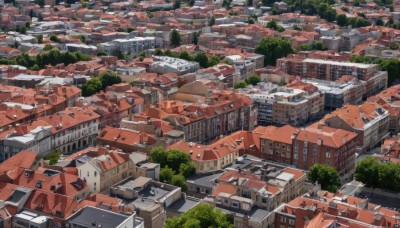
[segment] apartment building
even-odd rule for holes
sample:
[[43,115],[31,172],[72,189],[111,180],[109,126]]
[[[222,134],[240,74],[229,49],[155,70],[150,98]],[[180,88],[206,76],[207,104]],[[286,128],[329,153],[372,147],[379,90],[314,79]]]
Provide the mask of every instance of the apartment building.
[[311,89],[303,87],[300,89],[286,87],[282,87],[269,83],[261,83],[258,87],[244,90],[242,91],[252,99],[254,103],[258,105],[258,122],[260,125],[275,124],[290,124],[294,126],[300,126],[321,115],[324,109],[324,95],[316,89]]
[[16,154],[23,150],[27,150],[36,152],[40,157],[44,157],[44,156],[52,151],[52,129],[53,127],[42,121],[35,121],[30,124],[22,125],[16,124],[15,127],[1,133],[0,140],[0,160],[3,161]]
[[110,195],[124,200],[129,203],[125,206],[132,208],[144,221],[145,227],[154,228],[163,227],[166,219],[166,211],[165,209],[180,199],[182,194],[181,188],[175,186],[152,180],[151,178],[141,177],[134,179],[130,177],[112,186],[110,190]]
[[308,128],[299,130],[294,133],[292,137],[293,145],[293,165],[300,168],[308,170],[313,165],[317,163],[333,167],[337,170],[342,181],[351,180],[355,170],[355,158],[357,134],[345,130],[326,127],[323,127],[319,129]]
[[179,88],[178,92],[171,96],[172,100],[168,100],[158,103],[154,108],[149,108],[147,112],[135,115],[135,120],[149,120],[150,118],[161,119],[170,123],[173,129],[184,132],[186,142],[194,142],[199,143],[210,142],[221,135],[229,134],[235,131],[242,130],[252,130],[256,124],[257,114],[257,109],[251,100],[246,96],[235,92],[212,90],[206,85],[198,84],[194,82],[185,85]]
[[378,104],[369,102],[365,102],[364,104],[358,106],[352,105],[347,105],[328,114],[319,122],[311,126],[314,128],[320,128],[324,126],[354,132],[358,135],[356,140],[357,150],[358,153],[364,153],[372,149],[377,145],[381,143],[383,139],[389,136],[389,127],[390,117],[388,111]]
[[98,50],[102,50],[111,55],[116,51],[120,51],[124,54],[126,55],[130,54],[134,56],[138,55],[140,53],[139,52],[155,48],[155,38],[153,37],[134,37],[136,38],[122,39],[115,39],[109,42],[104,43],[100,43],[98,46]]
[[354,78],[349,76],[343,76],[336,81],[332,81],[313,79],[303,79],[302,82],[311,84],[317,87],[319,91],[324,93],[325,100],[324,105],[327,110],[332,110],[343,107],[343,105],[348,104],[357,105],[362,103],[365,96],[366,98],[366,82]]
[[367,64],[348,62],[342,62],[331,60],[308,58],[296,55],[291,55],[277,60],[277,67],[289,74],[301,76],[304,78],[311,78],[321,80],[335,81],[344,75],[351,76],[363,81],[366,81],[366,96],[370,96],[379,92],[387,87],[387,72],[378,71],[378,66],[375,64]]
[[52,144],[51,148],[54,150],[57,150],[65,154],[72,153],[80,149],[94,144],[98,133],[98,128],[100,116],[97,113],[93,112],[91,108],[85,107],[69,107],[63,111],[53,115],[38,118],[39,121],[45,122],[52,127]]
[[113,185],[128,177],[133,176],[133,165],[129,161],[129,154],[121,152],[115,151],[110,151],[102,147],[98,149],[96,157],[88,158],[89,160],[83,164],[77,167],[79,177],[85,181],[88,185],[92,193],[97,193],[102,192],[109,189]]
[[[271,211],[282,203],[287,202],[304,193],[304,185],[307,178],[305,172],[294,168],[290,168],[279,165],[266,162],[255,162],[244,168],[240,168],[237,170],[229,170],[222,174],[216,178],[217,184],[210,197],[205,198],[205,202],[213,202],[215,205],[228,206],[235,208],[240,206],[233,201],[242,201],[242,203],[247,203],[247,210],[251,211],[253,206],[269,211]],[[239,200],[235,197],[240,197],[245,200]]]
[[400,93],[400,85],[395,85],[381,92],[375,96],[370,97],[366,100],[369,102],[373,102],[381,105],[384,109],[388,110],[390,118],[389,127],[389,131],[392,133],[398,133],[400,130],[400,109],[398,105],[398,101]]
[[151,72],[160,73],[158,74],[172,73],[176,73],[181,75],[183,74],[195,72],[196,70],[200,69],[199,63],[193,61],[189,61],[177,58],[170,57],[166,56],[153,56],[153,58],[154,62],[150,64],[150,68]]
[[282,227],[360,227],[364,228],[381,227],[395,227],[400,226],[400,222],[396,212],[376,204],[370,203],[368,199],[364,199],[356,197],[330,193],[325,191],[313,191],[297,198],[286,204],[282,204],[271,213],[273,223],[268,225],[275,228]]
[[244,131],[238,131],[213,142],[208,145],[199,144],[191,142],[180,141],[167,147],[169,149],[176,149],[187,152],[191,157],[192,161],[196,168],[196,173],[205,173],[213,171],[217,171],[222,169],[227,166],[235,162],[238,157],[246,152],[251,149],[249,146],[254,139],[252,134],[248,132]]
[[99,134],[97,138],[97,144],[105,146],[109,145],[111,148],[115,148],[120,149],[125,152],[128,153],[139,151],[149,154],[152,148],[165,145],[162,142],[152,135],[148,134],[144,132],[127,129],[107,127],[106,126]]

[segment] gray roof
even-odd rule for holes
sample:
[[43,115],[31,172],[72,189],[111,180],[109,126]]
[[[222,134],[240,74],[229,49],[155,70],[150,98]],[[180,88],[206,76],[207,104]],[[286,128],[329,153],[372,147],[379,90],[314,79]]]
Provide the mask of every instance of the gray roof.
[[200,174],[196,174],[191,176],[187,178],[187,181],[190,183],[194,182],[196,185],[209,188],[213,188],[214,186],[212,182],[211,181],[217,178],[225,172],[226,171],[220,170],[212,173]]
[[128,216],[101,209],[88,206],[82,209],[68,219],[69,223],[74,224],[75,224],[86,227],[90,227],[94,226],[95,227],[110,228],[114,228],[118,226],[122,223],[127,219],[129,218]]
[[186,197],[186,199],[184,198],[182,198],[178,200],[169,206],[168,209],[171,210],[176,211],[180,213],[184,213],[188,211],[197,205],[200,201],[201,200],[196,198],[190,197]]

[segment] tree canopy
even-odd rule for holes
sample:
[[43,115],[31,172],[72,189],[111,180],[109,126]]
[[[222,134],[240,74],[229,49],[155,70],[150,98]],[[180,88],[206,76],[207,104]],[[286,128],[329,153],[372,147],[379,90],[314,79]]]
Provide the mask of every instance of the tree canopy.
[[152,161],[160,164],[161,168],[160,173],[160,180],[166,183],[178,186],[185,190],[187,189],[186,178],[196,173],[196,168],[192,162],[189,154],[183,151],[177,150],[167,150],[163,147],[157,147],[152,149],[150,156]]
[[294,50],[293,50],[289,41],[283,38],[263,38],[259,44],[255,47],[255,53],[261,54],[265,56],[264,63],[265,66],[271,65],[275,66],[276,64],[276,60],[280,58],[285,57],[289,54],[294,53]]
[[85,96],[90,96],[100,91],[100,90],[104,90],[107,86],[110,86],[114,84],[121,83],[122,81],[119,75],[114,72],[108,71],[106,71],[98,77],[93,78],[86,82],[82,87],[82,95]]
[[387,71],[388,75],[388,84],[390,85],[395,81],[400,79],[400,59],[394,58],[390,58],[386,59],[382,58],[373,58],[366,56],[352,56],[349,61],[360,63],[367,63],[367,64],[371,63],[378,64],[379,68],[379,70],[383,71]]
[[207,204],[201,203],[187,212],[175,217],[167,218],[165,226],[167,228],[185,227],[208,228],[233,228],[233,220],[231,216],[223,213],[220,209],[217,209],[212,206]]
[[176,47],[180,45],[181,38],[180,35],[179,31],[175,29],[173,29],[170,35],[170,44],[172,47]]
[[356,180],[364,183],[367,187],[378,188],[398,192],[400,191],[400,163],[380,163],[376,158],[372,157],[367,157],[359,162],[356,167],[355,176]]
[[340,185],[340,177],[337,171],[337,170],[332,167],[324,165],[318,164],[317,163],[310,167],[309,172],[309,178],[312,182],[316,182],[316,181],[320,184],[322,189],[335,193]]
[[260,76],[257,76],[259,75],[253,73],[250,77],[246,78],[245,81],[246,83],[254,86],[258,84],[260,82],[261,82]]
[[347,16],[344,14],[340,14],[336,16],[337,25],[339,25],[341,27],[345,26],[347,23]]

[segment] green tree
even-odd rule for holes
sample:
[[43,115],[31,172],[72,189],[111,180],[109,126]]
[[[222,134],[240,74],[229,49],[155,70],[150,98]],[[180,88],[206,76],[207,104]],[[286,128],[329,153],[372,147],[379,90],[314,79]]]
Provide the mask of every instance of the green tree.
[[53,49],[54,47],[50,44],[46,44],[43,49],[45,51],[49,51]]
[[113,56],[115,56],[119,59],[124,59],[124,56],[121,50],[117,49],[118,50],[114,50],[112,53]]
[[173,3],[173,7],[175,10],[180,8],[181,5],[180,0],[175,0],[174,5]]
[[156,56],[162,56],[164,54],[162,50],[157,48],[154,53]]
[[315,164],[309,168],[309,178],[312,182],[316,182],[316,181],[320,184],[322,189],[335,193],[340,185],[340,177],[337,171],[332,167],[324,165],[319,164]]
[[381,60],[381,62],[379,65],[380,70],[389,72],[388,73],[388,84],[391,85],[395,80],[399,79],[400,71],[400,61],[399,59],[391,58],[389,59]]
[[194,57],[194,61],[198,62],[201,67],[205,68],[209,66],[208,63],[208,58],[206,54],[202,51],[200,51],[196,53]]
[[336,16],[337,25],[341,27],[345,26],[347,22],[347,16],[344,14],[340,14]]
[[107,71],[105,72],[99,76],[99,77],[101,81],[102,85],[101,89],[103,90],[107,88],[109,86],[123,82],[120,76],[114,72],[108,71]]
[[254,52],[258,54],[261,54],[265,56],[264,63],[265,66],[271,65],[275,66],[276,64],[276,60],[279,58],[285,57],[289,54],[294,53],[294,52],[289,41],[283,38],[263,38],[260,43],[256,46]]
[[187,185],[185,177],[181,174],[178,174],[173,176],[170,184],[175,185],[173,186],[177,186],[182,188],[182,191],[186,191],[187,189]]
[[97,56],[107,56],[108,55],[106,51],[102,50],[100,50],[97,52]]
[[333,22],[336,18],[336,14],[337,16],[336,10],[335,10],[331,8],[325,12],[324,13],[324,19],[325,19],[330,22]]
[[384,24],[383,20],[381,18],[377,18],[375,21],[375,24],[378,26],[383,26]]
[[55,151],[54,151],[49,154],[45,157],[45,160],[48,160],[50,165],[54,165],[57,164],[59,159],[60,159],[61,155],[61,153],[57,150]]
[[175,171],[173,172],[179,173],[180,165],[183,164],[189,164],[191,163],[191,159],[189,154],[183,151],[177,150],[171,150],[167,151],[165,148],[161,147],[157,147],[153,149],[152,150],[150,156],[152,161],[156,163],[159,163],[161,167],[162,168],[166,166],[170,167]]
[[179,53],[178,58],[183,59],[188,61],[192,61],[192,58],[190,54],[186,51],[183,51]]
[[189,6],[191,6],[192,7],[195,3],[196,0],[189,0]]
[[36,63],[32,68],[31,66],[31,70],[34,71],[39,71],[40,69],[40,68]]
[[247,84],[255,86],[256,85],[260,82],[261,82],[261,81],[260,77],[256,74],[253,73],[250,77],[246,78],[245,81]]
[[163,182],[167,183],[171,183],[172,179],[172,178],[174,175],[174,171],[172,169],[167,166],[166,166],[160,170],[160,181]]
[[176,47],[180,45],[181,38],[180,35],[179,31],[175,29],[173,29],[170,35],[170,44],[172,47]]
[[165,228],[173,228],[180,227],[189,228],[193,227],[200,228],[233,228],[233,220],[229,216],[213,206],[209,205],[210,204],[201,203],[187,212],[182,214],[179,216],[171,217],[166,220]]
[[293,29],[298,31],[302,31],[302,28],[300,26],[296,25],[295,26],[294,24]]
[[363,183],[368,187],[378,187],[379,185],[379,164],[375,157],[368,157],[357,163],[355,174],[355,179]]
[[324,44],[320,41],[316,40],[318,41],[313,41],[312,45],[311,46],[313,50],[322,50],[320,51],[324,50],[328,50],[327,49]]
[[199,36],[198,32],[194,32],[193,35],[193,39],[192,43],[195,45],[199,44],[198,43],[198,36]]
[[363,18],[359,17],[356,19],[355,26],[357,28],[368,26],[371,25],[370,22]]
[[208,65],[209,67],[212,66],[219,64],[221,62],[221,58],[220,55],[213,55],[212,57],[208,59]]
[[85,96],[90,96],[94,94],[95,94],[100,91],[102,87],[102,83],[99,77],[96,77],[91,79],[84,84],[83,83],[82,90],[82,95]]
[[27,30],[27,28],[25,26],[21,28],[20,33],[22,34],[26,34]]
[[185,164],[187,163],[181,163],[179,169],[179,173],[183,175],[186,178],[196,173],[196,169],[193,163]]
[[208,26],[213,26],[215,23],[215,17],[213,16],[209,19],[208,24]]
[[234,88],[236,89],[245,88],[247,85],[247,83],[243,81],[239,82],[238,82],[234,84]]
[[232,0],[223,0],[222,5],[222,7],[226,7],[224,8],[229,9],[231,8],[230,4],[231,5]]
[[84,35],[80,35],[80,40],[82,43],[86,43],[86,39]]
[[128,27],[127,29],[127,33],[130,33],[134,31],[135,29],[131,27]]
[[43,42],[43,35],[39,35],[38,34],[37,39],[38,44],[42,44]]
[[59,43],[60,41],[58,37],[56,36],[58,35],[53,34],[50,36],[50,40],[54,42]]

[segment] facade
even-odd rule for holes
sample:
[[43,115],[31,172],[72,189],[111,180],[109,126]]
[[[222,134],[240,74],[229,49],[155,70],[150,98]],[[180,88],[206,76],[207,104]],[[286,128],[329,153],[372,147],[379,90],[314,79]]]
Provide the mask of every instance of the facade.
[[130,153],[136,151],[141,151],[146,153],[150,153],[151,149],[154,147],[164,145],[159,140],[152,135],[145,133],[145,132],[119,128],[105,127],[99,134],[96,142],[100,145],[106,146],[108,145],[112,148],[117,148],[127,153]]
[[65,109],[65,111],[49,116],[39,118],[38,120],[45,122],[52,126],[52,149],[57,150],[61,152],[66,154],[74,152],[80,149],[94,144],[96,136],[97,136],[100,116],[97,113],[93,112],[91,108],[85,107],[80,108],[78,107],[72,107]]
[[366,102],[359,106],[351,105],[347,105],[340,109],[335,110],[331,114],[327,114],[320,122],[313,125],[313,127],[318,128],[325,126],[333,128],[340,129],[357,133],[357,153],[364,153],[372,149],[384,139],[389,136],[389,127],[390,119],[389,112],[377,104],[368,102]]
[[102,192],[106,190],[111,186],[115,184],[128,177],[133,176],[133,166],[129,159],[129,154],[124,153],[115,151],[109,151],[105,148],[99,148],[97,156],[89,159],[87,162],[77,167],[79,177],[85,181],[90,187],[91,192],[95,193]]
[[277,60],[277,67],[289,74],[301,76],[304,78],[311,78],[319,80],[323,80],[334,81],[345,75],[354,77],[359,80],[366,81],[366,95],[370,96],[375,94],[387,87],[387,72],[378,71],[378,65],[374,64],[367,64],[348,62],[343,62],[328,60],[309,58],[295,55],[283,58]]
[[300,126],[305,124],[311,120],[316,118],[322,114],[324,109],[324,95],[315,88],[310,90],[306,88],[298,89],[293,85],[294,88],[282,87],[268,83],[261,83],[260,86],[255,89],[251,89],[245,92],[258,106],[258,122],[260,125],[275,124],[290,124],[294,126]]
[[99,50],[104,50],[108,55],[112,55],[116,51],[121,51],[122,53],[127,55],[130,54],[135,56],[139,54],[139,52],[155,48],[155,38],[153,37],[134,37],[136,38],[124,39],[116,39],[109,42],[99,44],[98,47]]
[[183,74],[195,72],[196,70],[200,69],[199,63],[191,61],[187,61],[182,59],[165,56],[153,56],[155,62],[154,62],[150,64],[150,70],[153,72],[161,74],[168,73],[176,73],[181,75]]
[[368,199],[364,199],[356,197],[330,193],[325,191],[313,191],[297,198],[286,204],[283,204],[274,210],[272,214],[273,220],[271,227],[358,227],[366,228],[379,227],[396,227],[400,225],[399,219],[395,216],[396,212],[394,211],[369,202]]
[[149,120],[150,118],[159,119],[169,122],[174,130],[178,130],[184,132],[186,142],[206,143],[210,142],[221,135],[229,134],[239,130],[252,130],[256,124],[257,116],[257,109],[251,100],[246,96],[238,93],[227,91],[217,91],[213,92],[205,85],[197,87],[187,85],[181,87],[179,92],[174,94],[173,100],[168,100],[158,103],[156,107],[148,109],[147,113],[142,113],[135,116],[135,120]]
[[400,109],[398,105],[398,99],[400,92],[400,87],[399,85],[395,85],[381,92],[375,96],[371,97],[368,98],[367,101],[376,103],[380,105],[389,112],[390,120],[389,127],[389,131],[392,133],[398,133],[400,130]]

